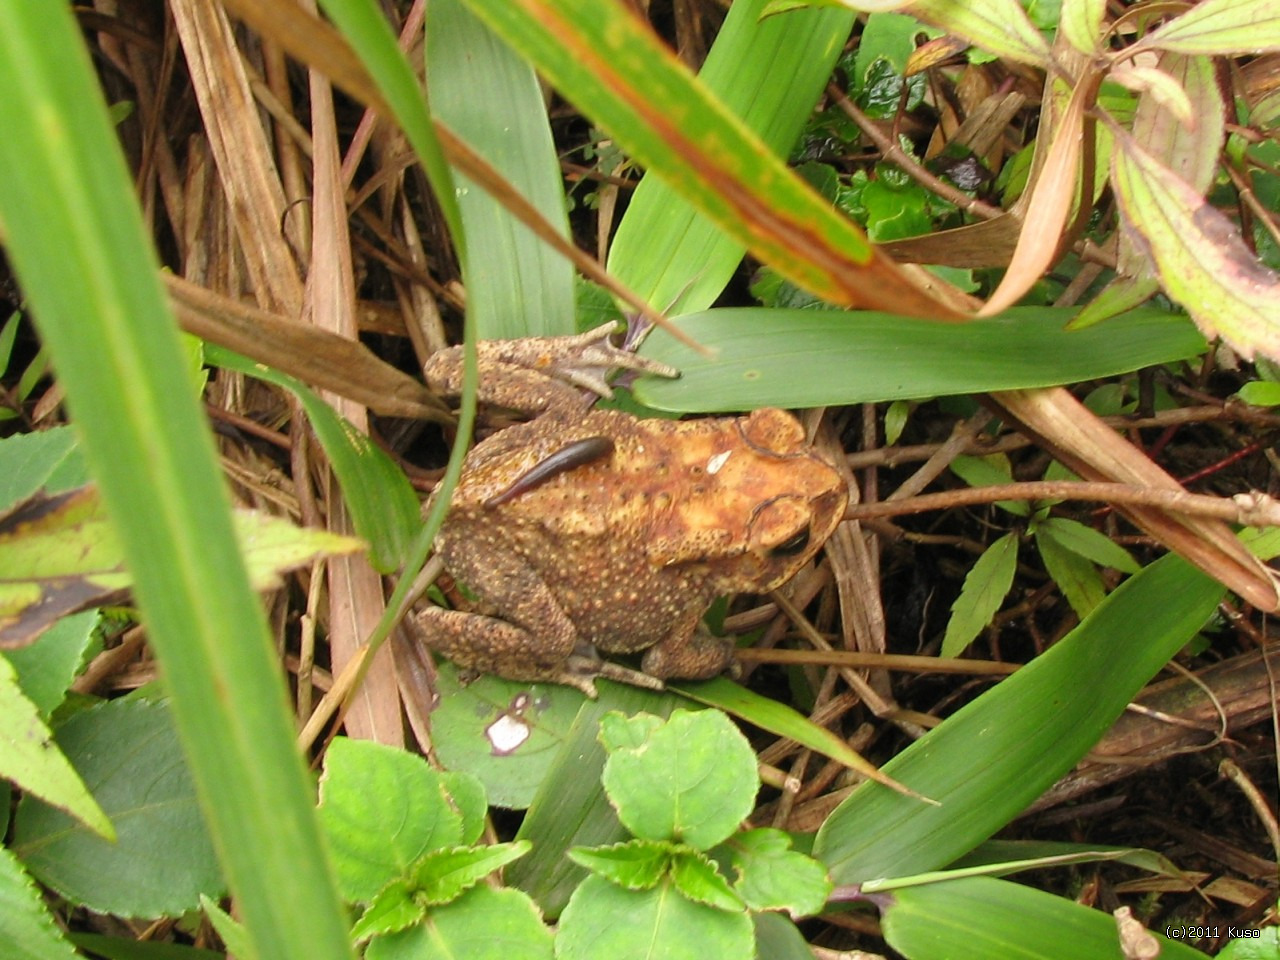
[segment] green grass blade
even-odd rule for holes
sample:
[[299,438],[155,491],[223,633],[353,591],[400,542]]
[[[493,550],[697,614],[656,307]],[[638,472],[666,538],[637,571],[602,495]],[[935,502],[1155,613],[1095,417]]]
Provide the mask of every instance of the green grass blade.
[[657,409],[687,411],[729,411],[771,406],[793,408],[873,402],[1058,385],[1097,378],[1200,355],[1207,346],[1187,318],[1146,306],[1081,331],[1065,331],[1072,309],[1028,307],[1011,309],[998,317],[961,324],[934,322],[881,313],[743,308],[711,310],[679,318],[680,328],[700,343],[716,346],[714,357],[702,356],[657,330],[646,343],[644,354],[680,369],[680,379],[643,378],[634,391],[642,402]]
[[[806,11],[760,20],[765,0],[739,0],[732,5],[697,78],[752,130],[770,150],[784,155],[796,141],[851,31],[854,14],[840,9]],[[610,250],[609,268],[617,277],[651,303],[676,315],[711,306],[741,261],[745,247],[697,211],[680,192],[657,177],[646,175],[634,192]]]
[[886,774],[942,804],[939,808],[922,805],[876,784],[863,785],[833,812],[817,834],[813,853],[829,865],[833,879],[840,884],[919,873],[943,867],[989,837],[1074,766],[1119,716],[1128,702],[1211,615],[1225,588],[1172,554],[1157,561],[1124,583],[1067,637],[1012,676],[965,707],[881,768]]
[[[979,877],[920,886],[896,891],[883,916],[884,937],[894,949],[915,960],[1058,960],[1065,956],[1103,960],[1121,960],[1125,955],[1121,949],[1115,919],[1102,911],[1091,909],[1065,899],[1008,881]],[[1182,943],[1159,937],[1161,960],[1198,960],[1206,955]]]
[[933,316],[945,309],[873,248],[857,227],[834,210],[686,69],[627,5],[613,0],[510,0],[504,3],[464,0],[472,11],[525,57],[587,116],[604,127],[633,158],[676,189],[685,199],[741,244],[793,282],[829,302],[889,308]]
[[[569,232],[562,181],[540,86],[532,69],[457,0],[432,0],[427,9],[427,71],[433,114],[492,165],[566,237]],[[470,273],[466,304],[482,340],[574,333],[574,279],[572,265],[535,236],[494,198],[455,170],[461,216],[470,244]]]
[[232,530],[229,497],[217,470],[213,444],[198,405],[124,163],[75,23],[67,5],[0,0],[0,169],[0,206],[11,256],[83,438],[86,454],[118,531],[173,704],[175,718],[224,869],[260,958],[350,958],[342,911],[322,852],[303,764],[295,749],[283,684],[273,659],[263,614],[249,583]]
[[467,260],[462,223],[451,172],[436,134],[422,89],[385,18],[372,0],[321,0],[320,6],[339,29],[359,57],[413,148],[424,168],[451,235],[458,258],[465,266]]

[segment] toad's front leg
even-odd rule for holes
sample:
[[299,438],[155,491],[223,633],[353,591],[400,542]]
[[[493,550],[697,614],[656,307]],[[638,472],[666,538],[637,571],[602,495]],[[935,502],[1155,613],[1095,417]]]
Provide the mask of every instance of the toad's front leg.
[[[477,345],[480,378],[479,397],[484,402],[534,416],[555,408],[583,408],[596,398],[612,396],[607,378],[615,371],[623,370],[668,377],[678,376],[677,370],[614,345],[611,339],[618,326],[610,322],[580,335],[480,341]],[[453,347],[436,352],[423,367],[427,384],[440,395],[454,397],[461,394],[463,376],[462,347]]]

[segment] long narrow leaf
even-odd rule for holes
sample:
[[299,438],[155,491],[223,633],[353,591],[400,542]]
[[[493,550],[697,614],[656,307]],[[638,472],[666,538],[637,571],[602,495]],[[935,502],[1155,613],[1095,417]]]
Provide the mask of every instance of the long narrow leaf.
[[[489,162],[565,236],[569,235],[561,176],[541,91],[534,71],[457,0],[432,0],[427,9],[427,73],[433,114]],[[481,339],[494,339],[574,333],[574,285],[572,265],[548,247],[494,198],[457,172],[458,202],[464,230],[470,239],[470,272],[466,303]]]
[[[841,10],[800,11],[760,21],[767,0],[739,0],[732,5],[697,78],[775,152],[784,155],[794,144],[851,31],[853,15]],[[652,175],[646,175],[634,193],[610,249],[609,270],[651,302],[675,315],[709,307],[722,290],[743,257],[744,246],[703,215],[675,187]]]
[[826,821],[817,836],[813,853],[828,864],[834,881],[842,883],[913,874],[943,867],[993,834],[1074,765],[1103,734],[1137,692],[1203,624],[1222,595],[1223,587],[1173,554],[1156,561],[1116,590],[1074,631],[1040,657],[961,710],[881,768],[883,772],[942,803],[939,808],[922,805],[873,783],[858,788]]
[[157,266],[90,63],[67,5],[0,0],[0,129],[0,208],[16,268],[82,434],[88,459],[119,532],[198,790],[238,907],[261,958],[343,958],[351,956],[336,892],[323,855],[303,766],[293,745],[284,687],[272,658],[263,613],[254,596],[232,532],[229,498],[217,472],[212,441],[197,404],[173,322],[159,284]]
[[833,303],[874,306],[923,315],[953,315],[956,311],[923,292],[910,271],[898,269],[871,247],[860,231],[831,208],[687,71],[630,8],[614,0],[513,0],[499,4],[465,0],[474,12],[533,64],[587,115],[606,128],[634,158],[676,188],[690,202],[743,245],[799,285]]
[[1014,308],[999,317],[958,325],[869,312],[720,308],[679,318],[680,328],[698,341],[717,345],[714,357],[705,357],[656,331],[646,345],[645,353],[682,371],[679,380],[643,379],[636,384],[636,394],[644,403],[661,409],[700,411],[752,409],[761,406],[803,407],[882,401],[1056,385],[1107,376],[1198,355],[1205,350],[1204,340],[1185,317],[1145,307],[1076,333],[1063,329],[1073,313],[1069,308]]

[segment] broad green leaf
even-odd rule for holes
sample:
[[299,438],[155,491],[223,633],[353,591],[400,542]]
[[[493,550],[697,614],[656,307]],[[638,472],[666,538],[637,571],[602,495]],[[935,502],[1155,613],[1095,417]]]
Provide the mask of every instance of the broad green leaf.
[[[562,179],[541,90],[535,72],[456,0],[433,0],[427,7],[425,64],[433,114],[499,172],[514,190],[524,196],[564,236],[568,236]],[[470,265],[466,306],[482,339],[497,339],[574,333],[574,277],[572,265],[537,237],[493,197],[456,170],[458,206],[469,243]]]
[[591,848],[581,847],[569,851],[568,855],[573,862],[619,886],[632,890],[651,889],[661,881],[670,867],[674,846],[671,842],[634,839],[629,842]]
[[411,543],[422,526],[419,501],[403,471],[373,442],[300,381],[220,347],[210,345],[206,348],[209,362],[282,387],[294,394],[302,405],[338,479],[356,531],[369,542],[373,567],[384,573],[398,569],[404,562]]
[[1251,405],[1263,407],[1271,407],[1280,406],[1280,383],[1265,381],[1252,381],[1241,386],[1236,396],[1243,402]]
[[[737,0],[730,8],[697,78],[773,152],[784,156],[793,146],[849,35],[854,17],[846,11],[810,11],[761,21],[762,0]],[[674,314],[710,307],[740,263],[746,246],[700,213],[675,185],[670,185],[656,175],[646,175],[634,192],[610,248],[609,268],[618,278],[657,307]]]
[[455,960],[466,957],[470,960],[551,960],[553,953],[552,935],[543,923],[536,907],[526,895],[514,889],[496,889],[479,884],[451,903],[429,910],[423,923],[406,930],[372,940],[365,953],[366,960]]
[[593,874],[576,889],[562,915],[557,935],[557,960],[592,960],[606,957],[610,960],[703,960],[751,960],[754,956],[753,926],[747,912],[728,912],[686,899],[668,882],[644,891],[625,890]]
[[5,222],[7,256],[15,269],[84,445],[87,459],[118,529],[152,644],[173,697],[174,715],[250,935],[260,956],[280,960],[329,960],[352,955],[321,846],[260,601],[251,591],[233,535],[229,500],[206,421],[191,390],[184,353],[159,283],[159,270],[95,73],[70,7],[0,0],[0,90],[0,169],[0,218]]
[[824,201],[730,110],[697,81],[630,8],[621,3],[592,0],[515,0],[500,4],[465,0],[474,13],[526,57],[555,87],[609,133],[645,170],[667,182],[704,216],[796,284],[834,303],[884,307],[931,316],[949,309],[921,291],[912,273],[895,266],[869,246],[859,230]]
[[810,946],[792,921],[779,912],[754,913],[752,917],[755,927],[757,956],[771,960],[812,960],[814,954]]
[[953,604],[940,652],[942,658],[956,658],[990,622],[1002,604],[1011,587],[1016,568],[1019,537],[1015,531],[1002,536],[990,545],[979,558],[966,576],[959,595]]
[[817,724],[788,705],[756,693],[724,677],[717,677],[706,681],[669,683],[667,687],[694,701],[721,709],[753,725],[776,735],[796,742],[816,752],[839,762],[865,777],[875,780],[920,800],[925,800],[905,786],[884,776],[875,766],[849,747],[847,742],[827,728]]
[[410,877],[418,861],[429,852],[473,842],[483,821],[484,801],[481,787],[466,775],[434,771],[421,757],[374,742],[337,738],[328,746],[320,788],[320,820],[326,835],[344,900],[369,901],[391,880]]
[[5,943],[7,960],[78,960],[79,955],[67,942],[62,931],[54,920],[36,886],[24,871],[18,858],[8,849],[0,846],[0,942]]
[[[531,685],[484,676],[464,686],[458,682],[457,668],[445,662],[439,672],[440,703],[432,714],[433,747],[445,769],[469,773],[482,783],[491,805],[514,809],[527,809],[565,742],[570,729],[585,699],[585,694],[564,685]],[[601,698],[609,699],[607,689]]]
[[734,887],[753,910],[784,910],[794,917],[807,916],[821,912],[831,892],[832,885],[824,866],[816,860],[791,849],[792,839],[782,830],[763,828],[743,832],[733,837],[724,847],[736,876]]
[[699,342],[714,347],[714,357],[703,356],[655,330],[642,353],[680,369],[680,379],[642,378],[634,387],[638,400],[660,410],[731,411],[770,405],[791,408],[862,403],[1058,385],[1094,379],[1199,355],[1207,347],[1188,319],[1147,306],[1080,331],[1065,331],[1072,309],[1014,308],[998,317],[961,324],[940,323],[881,313],[737,308],[712,310],[679,318],[679,327]]
[[73,428],[60,427],[51,430],[14,435],[0,441],[0,513],[36,493],[71,454],[77,445]]
[[942,803],[941,807],[924,806],[874,784],[862,784],[824,823],[815,840],[814,855],[826,862],[837,885],[914,874],[943,867],[996,832],[1065,773],[1095,744],[1146,682],[1201,628],[1222,595],[1223,587],[1172,554],[1157,561],[1121,585],[1071,633],[1019,671],[955,713],[883,767],[885,772]]
[[521,888],[534,897],[550,917],[558,914],[587,872],[567,857],[568,849],[612,844],[629,839],[599,783],[607,756],[598,738],[602,718],[615,711],[628,715],[643,713],[666,715],[682,702],[678,697],[605,681],[599,683],[600,700],[584,701],[554,761],[544,777],[517,833],[517,839],[528,839],[534,844],[531,854],[511,865],[506,872],[507,883]]
[[1055,540],[1065,548],[1100,565],[1126,573],[1136,573],[1142,568],[1126,550],[1105,534],[1070,518],[1052,517],[1040,523],[1038,529],[1049,528]]
[[759,786],[755,755],[742,733],[720,711],[702,710],[695,712],[676,710],[664,726],[647,734],[641,746],[611,750],[601,781],[622,822],[636,837],[653,840],[678,840],[704,851],[732,834],[752,809]]
[[1082,618],[1086,616],[1101,603],[1106,594],[1105,586],[1099,573],[1091,562],[1079,554],[1065,547],[1056,537],[1051,521],[1036,526],[1034,539],[1039,553],[1049,575],[1057,585],[1075,613]]
[[116,832],[108,817],[64,754],[54,742],[48,728],[34,705],[19,688],[14,668],[4,657],[0,657],[0,778],[12,781],[23,790],[65,811],[104,839],[115,840]]
[[1152,258],[1163,289],[1189,311],[1206,336],[1220,336],[1246,359],[1258,354],[1278,360],[1280,353],[1280,277],[1262,265],[1242,241],[1236,227],[1193,188],[1153,158],[1136,141],[1118,129],[1114,131],[1116,146],[1112,158],[1112,183],[1130,240]]
[[1255,930],[1249,930],[1247,936],[1240,936],[1228,942],[1217,954],[1218,960],[1270,960],[1280,954],[1280,927],[1273,926]]
[[746,908],[742,898],[716,869],[715,865],[706,854],[688,847],[676,851],[671,864],[671,880],[677,891],[689,900],[729,912],[743,912]]
[[175,916],[198,906],[200,895],[219,896],[225,888],[167,705],[131,699],[111,701],[74,715],[56,731],[58,745],[75,766],[116,829],[116,842],[104,840],[56,809],[25,797],[15,820],[13,849],[38,879],[67,898],[94,911],[129,917]]
[[[1100,960],[1124,960],[1115,919],[1106,913],[1009,881],[977,877],[897,890],[883,912],[882,925],[885,938],[894,949],[915,960],[990,960],[997,957],[1024,960],[1061,960],[1067,944],[1070,956]],[[1206,956],[1198,951],[1158,935],[1161,960],[1189,960]]]
[[1271,0],[1204,0],[1188,11],[1163,25],[1142,41],[1140,45],[1190,54],[1237,56],[1247,52],[1258,53],[1280,49],[1280,12]]

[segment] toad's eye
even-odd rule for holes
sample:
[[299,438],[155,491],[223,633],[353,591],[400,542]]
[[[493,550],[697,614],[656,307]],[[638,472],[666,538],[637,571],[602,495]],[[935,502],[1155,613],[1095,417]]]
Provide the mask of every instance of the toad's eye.
[[803,552],[810,542],[810,534],[808,529],[806,528],[776,546],[770,551],[773,556],[792,556]]

